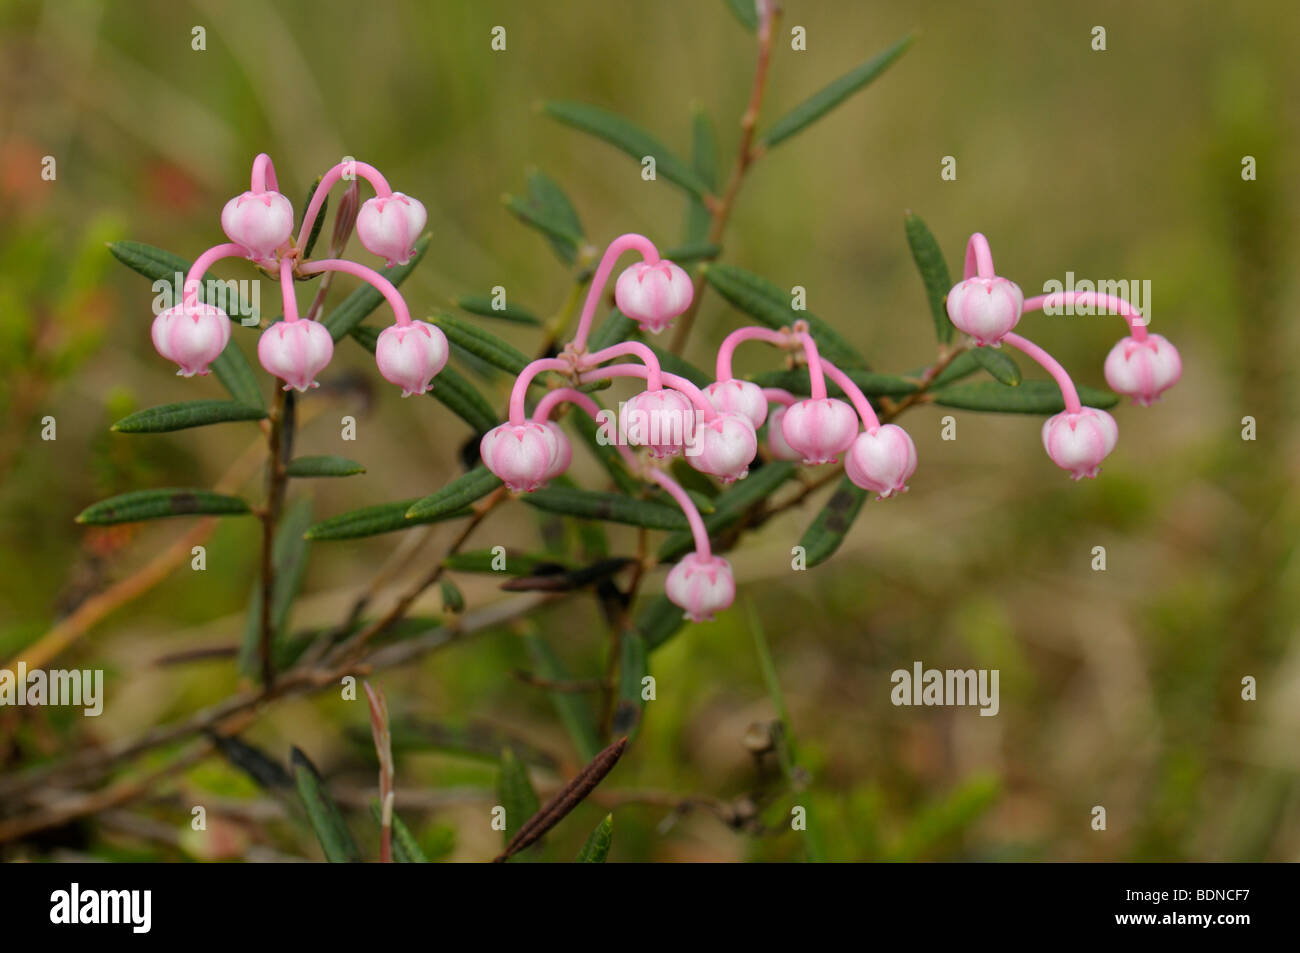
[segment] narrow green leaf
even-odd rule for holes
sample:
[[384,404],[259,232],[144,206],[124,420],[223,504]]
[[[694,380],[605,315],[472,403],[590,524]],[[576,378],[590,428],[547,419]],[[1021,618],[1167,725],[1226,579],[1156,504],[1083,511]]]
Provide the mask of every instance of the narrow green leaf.
[[[1057,385],[1052,381],[1027,380],[1016,387],[1009,387],[995,381],[980,381],[943,387],[932,392],[935,403],[943,406],[974,411],[1049,415],[1064,411],[1064,403]],[[1078,386],[1079,397],[1084,405],[1101,409],[1112,407],[1119,402],[1119,397],[1112,393],[1088,387]]]
[[[895,375],[853,369],[844,371],[867,397],[882,396],[905,396],[916,391],[917,385],[914,381]],[[806,368],[799,369],[770,371],[754,374],[749,379],[763,388],[780,388],[798,396],[810,394],[810,379]],[[836,397],[845,397],[843,391],[832,380],[825,381],[828,395]]]
[[692,167],[671,152],[652,135],[627,119],[601,108],[581,103],[552,101],[544,104],[544,111],[559,121],[604,140],[640,162],[647,156],[654,157],[657,174],[698,196],[709,194],[709,188]]
[[222,400],[198,400],[157,406],[131,414],[112,425],[111,429],[116,432],[132,434],[171,432],[223,422],[265,419],[267,414],[264,409],[247,406],[236,401]]
[[210,366],[213,373],[236,401],[248,407],[265,408],[265,403],[260,384],[247,359],[232,338],[218,357]]
[[642,680],[647,676],[647,652],[644,638],[638,631],[623,631],[620,646],[620,683],[618,700],[611,726],[611,736],[615,738],[623,736],[634,739],[639,729],[645,705]]
[[[394,863],[427,863],[428,859],[413,834],[395,812],[391,816],[392,850]],[[382,826],[382,810],[378,799],[372,799],[370,807],[372,816],[377,824]]]
[[[532,170],[528,177],[529,199],[542,209],[548,219],[557,223],[567,232],[577,236],[580,242],[585,241],[582,225],[573,204],[559,185],[539,170]],[[573,265],[579,245],[550,236],[549,241],[553,249],[563,262]]]
[[318,771],[305,754],[295,746],[292,750],[291,765],[296,781],[299,795],[305,807],[309,821],[328,861],[332,863],[360,862],[360,851],[347,826],[337,805],[328,793]]
[[863,89],[879,76],[903,54],[913,41],[913,35],[908,35],[855,69],[835,80],[776,121],[760,140],[766,147],[771,148],[799,132],[826,114],[852,95]]
[[[581,761],[590,762],[602,749],[593,712],[587,698],[581,694],[570,692],[550,692],[550,697],[559,717],[575,747]],[[561,683],[571,681],[571,677],[568,671],[544,640],[536,634],[527,634],[525,639],[538,676],[548,681]]]
[[[931,383],[931,389],[942,387],[967,377],[979,370],[980,366],[974,356],[972,349],[967,349],[958,354],[934,379]],[[920,368],[910,372],[908,376],[920,376],[924,374],[926,368]]]
[[[131,241],[118,241],[109,244],[110,253],[128,267],[152,281],[164,280],[171,286],[168,304],[174,306],[177,293],[183,292],[183,284],[192,262],[165,250],[143,243]],[[207,277],[199,288],[199,300],[219,305],[238,324],[242,318],[260,319],[260,313],[238,293],[237,282]]]
[[589,338],[588,351],[597,351],[633,337],[636,332],[636,323],[615,308],[607,318]]
[[830,498],[818,513],[803,535],[799,544],[805,551],[807,568],[812,568],[829,558],[839,547],[868,498],[868,492],[860,488],[845,476]]
[[725,0],[727,6],[739,23],[751,33],[756,32],[758,25],[758,18],[756,0]]
[[721,246],[707,242],[699,242],[677,246],[663,252],[661,257],[680,265],[714,259],[721,253]]
[[675,604],[665,595],[661,594],[650,599],[636,618],[636,627],[643,637],[647,651],[651,652],[658,648],[685,626],[685,616],[683,610]]
[[524,823],[536,814],[540,807],[540,802],[530,779],[527,766],[519,759],[513,749],[507,747],[502,750],[499,763],[497,794],[500,804],[505,810],[505,828],[503,832],[503,844],[508,844]]
[[612,841],[612,814],[607,814],[589,836],[576,858],[577,863],[605,863]]
[[988,347],[974,347],[971,352],[976,362],[988,372],[998,383],[1012,387],[1020,386],[1022,378],[1019,368],[1014,360],[1004,351]]
[[459,588],[450,579],[444,579],[439,582],[444,610],[449,613],[458,614],[464,611],[465,605],[464,597]]
[[[281,518],[272,546],[272,564],[275,570],[270,613],[273,650],[277,650],[286,635],[291,609],[303,579],[307,561],[308,542],[303,535],[312,523],[312,500],[304,496],[286,509]],[[242,674],[254,676],[259,672],[262,601],[262,585],[259,577],[254,583],[248,609],[244,636],[239,657],[239,668]]]
[[588,519],[609,521],[662,530],[681,530],[689,528],[686,517],[679,509],[650,501],[631,498],[620,493],[587,490],[553,485],[522,496],[522,500],[544,511]]
[[647,344],[658,360],[663,371],[685,378],[701,389],[714,381],[713,376],[689,363],[674,353],[652,344]]
[[946,312],[946,297],[953,285],[945,259],[937,241],[923,220],[910,211],[905,214],[905,233],[912,255],[925,287],[937,338],[943,344],[949,343],[952,339],[954,328]]
[[76,517],[76,522],[91,525],[106,525],[179,516],[202,515],[241,515],[250,512],[248,504],[242,499],[201,489],[164,488],[129,492],[92,504]]
[[501,199],[507,210],[525,224],[537,230],[543,234],[562,261],[570,265],[576,261],[577,251],[583,241],[582,236],[560,217],[555,214],[555,210],[531,198],[524,198],[512,195],[506,195]]
[[463,295],[455,300],[455,304],[463,310],[483,316],[512,322],[537,326],[543,322],[528,310],[518,306],[507,304],[499,309],[494,306],[494,297],[487,295]]
[[408,519],[427,521],[441,517],[446,513],[462,509],[485,496],[502,485],[502,481],[482,464],[447,484],[434,493],[415,502],[408,509],[406,515]]
[[370,506],[347,512],[312,525],[304,535],[308,540],[330,541],[366,537],[471,515],[472,511],[467,508],[452,510],[431,518],[407,519],[406,512],[418,500],[407,500]]
[[[303,259],[310,257],[318,239],[327,214],[330,199],[326,193],[312,228],[301,253]],[[299,223],[303,220],[313,197],[323,178],[318,176],[305,196],[299,211]]]
[[362,464],[344,457],[335,455],[319,455],[296,458],[286,466],[286,475],[296,478],[340,477],[366,473],[365,468]]
[[[428,393],[467,423],[477,433],[483,433],[493,428],[499,422],[491,405],[463,375],[451,367],[445,366],[434,379],[432,388]],[[376,349],[378,330],[362,324],[351,331],[351,337],[373,354]]]
[[455,553],[443,559],[443,565],[454,571],[477,573],[490,573],[514,576],[528,576],[533,574],[540,565],[547,564],[557,565],[557,560],[551,556],[517,552],[508,550],[503,555],[494,550],[474,550]]
[[[331,334],[333,340],[337,342],[359,325],[385,301],[383,294],[369,283],[364,283],[350,294],[336,308],[323,318],[321,322]],[[379,269],[379,273],[395,286],[400,286],[420,262],[429,248],[431,237],[425,234],[416,242],[414,255],[407,264]]]
[[[748,477],[731,485],[713,500],[714,512],[704,518],[706,529],[711,537],[733,525],[750,507],[771,496],[774,491],[796,474],[797,466],[791,461],[771,461],[751,471]],[[660,547],[658,557],[661,562],[674,560],[693,547],[693,539],[689,533],[679,533],[667,538]]]
[[793,325],[798,320],[806,321],[822,355],[843,368],[864,366],[867,362],[838,332],[809,311],[796,311],[791,308],[790,296],[769,281],[743,269],[727,264],[714,263],[703,267],[703,272],[707,281],[731,304],[771,328],[777,329]]
[[[602,442],[600,437],[601,427],[587,413],[573,413],[566,418],[573,426],[611,477],[619,490],[626,494],[633,495],[640,492],[641,484],[629,471],[625,462],[615,446],[607,442]],[[597,405],[601,406],[600,402],[596,401]]]
[[[697,108],[692,116],[692,167],[703,182],[713,191],[717,189],[717,144],[712,123],[708,115],[703,109]],[[688,194],[684,239],[687,244],[695,246],[706,244],[713,225],[712,214],[698,197]],[[679,260],[678,253],[668,257],[675,261]]]
[[520,374],[530,361],[526,356],[500,337],[467,320],[445,314],[438,314],[430,318],[432,322],[442,329],[451,343],[496,367],[515,375]]

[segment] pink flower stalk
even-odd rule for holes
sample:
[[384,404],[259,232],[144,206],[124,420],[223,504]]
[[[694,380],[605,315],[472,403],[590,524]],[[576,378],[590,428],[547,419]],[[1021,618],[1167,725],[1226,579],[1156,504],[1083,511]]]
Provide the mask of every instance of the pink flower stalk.
[[629,266],[618,278],[615,287],[615,300],[618,307],[626,316],[638,322],[641,329],[657,335],[690,306],[693,296],[693,286],[690,278],[682,268],[668,260],[660,260],[653,263],[646,261]]
[[964,279],[951,289],[946,300],[946,309],[952,323],[960,330],[972,336],[979,346],[996,346],[1007,333],[1015,328],[1024,307],[1024,296],[1018,285],[995,274],[991,252],[986,238],[981,233],[976,233],[968,240]]
[[845,471],[850,480],[860,488],[876,492],[882,500],[908,490],[907,482],[915,471],[917,464],[917,452],[913,441],[904,429],[894,424],[883,424],[876,429],[860,433],[849,448],[845,458]]
[[532,421],[526,421],[522,424],[504,423],[486,433],[480,441],[480,455],[485,465],[514,492],[531,492],[546,483],[561,454],[555,432],[546,425]]
[[730,483],[747,475],[749,465],[757,455],[757,437],[754,427],[747,417],[735,413],[719,412],[710,420],[702,422],[697,433],[700,452],[694,456],[688,456],[687,460],[694,469],[716,477],[724,483]]
[[432,378],[442,370],[448,360],[449,348],[445,335],[439,328],[426,322],[418,321],[406,325],[394,324],[379,334],[376,349],[376,362],[382,377],[403,389],[402,397],[425,393],[430,389]]
[[1118,428],[1113,416],[1102,410],[1082,406],[1074,411],[1066,410],[1044,421],[1042,432],[1043,444],[1050,458],[1060,467],[1070,472],[1073,479],[1095,478],[1100,470],[1100,463],[1117,446]]
[[720,556],[692,552],[688,554],[669,571],[665,584],[665,591],[671,601],[683,609],[686,619],[695,622],[711,621],[715,613],[727,608],[733,603],[735,595],[735,580],[730,564]]
[[1148,334],[1141,340],[1129,335],[1120,340],[1109,353],[1104,364],[1105,377],[1110,388],[1117,393],[1130,397],[1136,405],[1148,406],[1181,379],[1182,365],[1179,353],[1170,342],[1160,335]]
[[[657,249],[649,239],[635,233],[626,233],[613,240],[603,254],[591,281],[571,347],[575,353],[581,353],[585,348],[595,312],[617,259],[626,251],[633,250],[641,253],[645,265],[655,265],[661,261]],[[624,309],[624,314],[635,320],[642,320],[636,315]],[[622,311],[624,303],[619,300],[616,283],[616,301]],[[676,288],[674,294],[681,295],[681,288]],[[643,301],[638,288],[637,301]],[[629,302],[629,306],[636,307],[636,302]],[[689,297],[682,309],[689,305]],[[652,287],[661,287],[656,283]],[[620,276],[620,281],[627,275]]]
[[368,251],[385,258],[389,268],[399,264],[407,264],[414,253],[414,246],[427,222],[427,213],[424,204],[398,191],[388,195],[375,196],[362,204],[356,223],[356,233],[362,244]]
[[695,432],[696,416],[694,405],[687,396],[673,389],[662,387],[656,390],[648,390],[636,395],[626,402],[624,415],[634,415],[634,421],[642,425],[629,430],[628,440],[629,444],[646,446],[653,458],[665,458],[680,455],[686,443],[692,439]]
[[292,203],[283,195],[274,191],[248,191],[229,200],[221,214],[221,226],[231,241],[245,249],[247,257],[261,264],[273,264],[277,251],[289,241],[293,231],[294,215]]
[[786,444],[801,454],[805,464],[814,465],[836,462],[840,453],[849,448],[858,432],[858,417],[850,405],[838,399],[823,397],[798,401],[791,405],[783,416],[781,430]]
[[715,381],[704,388],[704,392],[712,404],[721,412],[735,413],[746,417],[756,429],[762,426],[767,417],[768,403],[761,387],[751,382],[732,378]]
[[178,376],[209,375],[209,366],[224,350],[231,336],[231,323],[227,315],[218,307],[199,303],[195,300],[174,306],[159,313],[153,321],[151,332],[153,344],[160,355],[179,366]]

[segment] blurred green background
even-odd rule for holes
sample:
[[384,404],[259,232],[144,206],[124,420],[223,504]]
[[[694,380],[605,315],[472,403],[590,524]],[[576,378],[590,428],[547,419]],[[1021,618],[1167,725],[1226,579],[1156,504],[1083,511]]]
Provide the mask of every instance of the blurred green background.
[[[940,440],[941,408],[921,407],[903,419],[922,463],[902,500],[868,504],[839,554],[810,573],[791,573],[789,553],[820,501],[771,522],[733,554],[742,598],[715,623],[686,628],[651,658],[659,690],[636,743],[601,791],[552,835],[542,855],[569,859],[620,791],[611,860],[783,860],[803,857],[805,835],[789,831],[789,798],[761,811],[766,833],[735,832],[706,809],[665,819],[675,798],[700,796],[738,810],[766,783],[743,741],[752,725],[774,719],[743,602],[762,617],[810,786],[803,794],[830,859],[1300,860],[1300,675],[1296,388],[1296,110],[1300,71],[1300,9],[1291,3],[825,4],[789,0],[773,57],[766,122],[911,30],[916,45],[871,88],[756,163],[741,195],[721,259],[808,293],[808,308],[834,324],[882,370],[907,371],[934,359],[932,321],[901,230],[906,208],[925,217],[957,272],[968,233],[988,234],[999,270],[1033,294],[1054,277],[1150,279],[1154,327],[1182,351],[1184,380],[1154,408],[1118,407],[1121,440],[1099,479],[1075,485],[1042,453],[1038,418],[956,412],[958,440]],[[752,76],[753,40],[721,2],[203,2],[7,3],[0,7],[0,657],[10,658],[89,596],[160,554],[187,526],[166,521],[120,532],[84,531],[71,520],[90,501],[140,486],[212,485],[255,435],[246,423],[146,439],[108,433],[108,424],[135,408],[223,394],[214,378],[180,381],[149,346],[149,284],[109,258],[104,242],[129,237],[190,257],[219,240],[221,204],[244,188],[253,154],[269,151],[294,202],[344,154],[367,160],[428,207],[433,249],[402,289],[417,316],[498,284],[537,314],[559,309],[571,282],[544,242],[501,207],[538,167],[567,189],[593,242],[638,230],[668,248],[680,240],[685,201],[668,181],[644,182],[630,158],[539,113],[542,99],[581,99],[623,113],[686,154],[693,104],[712,116],[728,169]],[[209,541],[206,573],[182,566],[78,640],[56,664],[107,669],[105,715],[0,710],[0,772],[136,733],[223,697],[239,685],[230,659],[160,667],[160,655],[239,643],[258,547],[254,521],[227,520]],[[431,741],[459,728],[510,734],[550,756],[534,773],[542,787],[573,771],[575,757],[546,695],[510,674],[531,665],[517,630],[503,628],[379,677],[397,723],[399,810],[434,856],[483,860],[500,846],[489,824],[496,763]],[[364,477],[307,483],[318,516],[428,493],[456,475],[467,428],[434,401],[401,400],[360,349],[341,346],[298,453],[345,453],[368,466]],[[134,858],[319,856],[310,834],[254,807],[267,799],[235,770],[211,758],[146,802],[49,839],[3,848],[5,858],[91,855]],[[365,832],[375,773],[363,706],[327,694],[278,705],[245,736],[280,759],[297,743],[323,768]],[[315,545],[294,626],[329,625],[402,538]],[[1000,669],[1001,713],[890,705],[890,673],[918,660],[931,667]],[[1020,326],[1086,384],[1103,387],[1102,359],[1123,330],[1119,318],[1030,316]],[[600,674],[608,637],[594,605],[580,599],[531,617],[578,678]],[[494,513],[474,543],[537,548],[534,513],[518,504]],[[700,365],[741,317],[710,290],[686,356]],[[421,572],[447,530],[392,570],[393,593]],[[189,831],[189,804],[227,804],[206,835]],[[460,578],[471,607],[500,597],[494,579]],[[341,415],[358,416],[358,441],[339,442]],[[578,482],[598,486],[599,474],[579,450]],[[535,350],[536,333],[506,327],[516,347]],[[807,29],[807,51],[790,50],[791,27]],[[1258,701],[1241,700],[1242,677],[1258,679]],[[1091,571],[1093,546],[1107,548],[1107,572]],[[939,179],[945,155],[957,158],[957,181]],[[507,51],[490,50],[495,25],[507,28]],[[1093,26],[1106,27],[1107,51],[1091,50]],[[1107,830],[1091,829],[1093,805],[1107,808]],[[44,416],[57,419],[57,440],[39,439]],[[1245,155],[1257,158],[1258,180],[1241,179]],[[1245,415],[1257,421],[1258,440],[1240,439]],[[191,49],[192,27],[206,28],[206,51]],[[57,179],[40,178],[45,155],[57,158]],[[219,276],[255,277],[237,262]],[[506,380],[482,384],[500,401]]]

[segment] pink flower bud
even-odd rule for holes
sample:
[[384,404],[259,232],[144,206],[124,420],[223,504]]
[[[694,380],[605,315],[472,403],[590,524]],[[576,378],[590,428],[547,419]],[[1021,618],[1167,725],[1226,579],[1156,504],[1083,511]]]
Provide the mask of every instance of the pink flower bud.
[[948,293],[946,307],[952,323],[960,330],[972,336],[980,346],[995,344],[1018,323],[1024,303],[1023,293],[1015,283],[1000,277],[988,278],[972,277],[957,284]]
[[699,454],[687,457],[689,463],[695,470],[718,477],[723,483],[730,483],[747,475],[749,465],[757,455],[757,437],[754,429],[748,418],[735,413],[718,413],[712,420],[701,422],[697,434]]
[[179,365],[178,376],[208,375],[210,363],[222,353],[232,335],[229,317],[220,309],[208,304],[191,303],[174,306],[159,313],[154,320],[151,330],[153,344],[160,355]]
[[1042,429],[1043,443],[1050,458],[1060,467],[1071,472],[1073,479],[1094,478],[1099,471],[1099,464],[1117,446],[1118,426],[1112,416],[1103,410],[1083,407],[1079,413],[1062,412],[1046,420]]
[[1178,382],[1182,372],[1181,358],[1174,346],[1160,335],[1148,334],[1144,341],[1138,341],[1130,336],[1120,340],[1107,356],[1104,367],[1105,377],[1111,389],[1118,393],[1131,397],[1136,405],[1149,405],[1160,397],[1162,393]]
[[572,460],[572,446],[569,440],[558,423],[554,421],[547,421],[545,425],[554,438],[555,451],[545,476],[545,480],[549,481],[566,472]]
[[407,264],[414,252],[414,245],[427,223],[427,212],[422,202],[398,192],[389,195],[374,197],[364,202],[356,219],[356,233],[362,244],[371,253],[384,257],[389,267],[399,264]]
[[257,193],[249,191],[233,198],[225,205],[221,214],[222,228],[231,241],[246,249],[251,259],[261,262],[273,259],[275,252],[289,240],[294,225],[294,211],[291,202],[282,194],[272,191]]
[[693,622],[711,621],[714,613],[728,608],[734,600],[735,584],[732,570],[728,562],[720,556],[703,557],[695,551],[684,557],[668,574],[665,584],[666,594],[673,603],[685,610],[685,617]]
[[432,378],[442,370],[448,359],[449,349],[445,334],[437,327],[426,322],[416,321],[408,325],[392,325],[379,334],[376,349],[376,361],[381,374],[387,380],[403,389],[403,397],[424,393],[430,388]]
[[504,423],[486,433],[480,441],[480,455],[485,465],[513,491],[531,492],[545,483],[560,453],[555,432],[540,423],[529,421],[519,425]]
[[642,330],[658,334],[690,306],[693,296],[692,282],[684,270],[670,261],[662,259],[653,265],[642,262],[630,266],[617,279],[615,287],[615,300],[618,308],[626,316],[638,322]]
[[768,419],[768,445],[771,455],[777,459],[791,461],[797,461],[802,460],[803,454],[793,448],[786,442],[782,429],[782,424],[788,408],[784,406],[778,406],[772,412]]
[[882,499],[908,490],[907,483],[917,467],[917,452],[910,435],[898,425],[884,424],[874,432],[864,432],[858,435],[846,454],[845,471],[852,482],[860,488],[876,492]]
[[662,458],[679,455],[696,430],[696,409],[688,397],[676,390],[667,387],[656,390],[648,390],[631,398],[624,407],[628,444],[648,447],[653,457]]
[[768,402],[760,386],[752,382],[732,378],[724,381],[712,382],[703,391],[715,408],[721,412],[738,413],[748,418],[756,429],[762,426],[768,414]]
[[296,388],[300,392],[319,385],[314,378],[329,364],[334,350],[332,337],[327,329],[316,321],[301,319],[290,322],[282,320],[274,323],[263,332],[258,343],[258,359],[265,370],[286,382],[284,389]]
[[782,421],[782,433],[787,444],[802,455],[804,463],[812,465],[835,462],[838,455],[852,444],[858,432],[858,418],[852,407],[843,401],[832,398],[812,398],[796,402],[787,409]]

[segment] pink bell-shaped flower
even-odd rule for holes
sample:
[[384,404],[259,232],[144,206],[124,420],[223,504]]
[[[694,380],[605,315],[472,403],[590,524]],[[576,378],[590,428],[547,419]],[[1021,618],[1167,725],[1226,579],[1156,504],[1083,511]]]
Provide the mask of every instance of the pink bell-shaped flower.
[[858,435],[848,450],[845,460],[845,473],[854,484],[863,489],[876,492],[882,499],[906,491],[907,483],[917,467],[917,452],[910,435],[900,426],[885,423],[874,432],[866,431]]
[[845,402],[834,398],[810,398],[793,403],[783,416],[781,429],[786,443],[801,454],[804,463],[812,465],[835,462],[840,454],[852,444],[858,432],[858,418],[852,407]]
[[715,613],[729,607],[734,602],[735,590],[734,576],[730,564],[720,556],[702,556],[695,551],[687,555],[669,571],[665,584],[666,594],[672,602],[683,609],[686,618],[694,622],[711,621]]
[[480,443],[480,455],[485,465],[513,491],[530,492],[537,489],[547,481],[560,453],[557,443],[557,434],[545,425],[530,420],[522,424],[504,423],[484,434]]
[[382,331],[377,340],[375,356],[380,373],[388,381],[402,388],[404,397],[429,391],[433,377],[440,372],[448,360],[449,348],[445,335],[440,328],[427,322],[415,321],[407,325],[395,324]]
[[662,259],[654,264],[643,262],[634,264],[621,273],[615,284],[615,300],[620,312],[639,323],[642,330],[655,334],[661,333],[673,320],[690,306],[693,296],[693,288],[690,278],[682,268],[670,261]]
[[208,375],[211,363],[222,353],[231,336],[231,324],[229,318],[221,309],[211,305],[192,302],[164,310],[154,318],[151,330],[152,341],[159,354],[179,366],[178,376]]
[[284,389],[294,388],[301,392],[319,386],[315,378],[329,363],[333,354],[333,340],[328,330],[316,321],[302,319],[291,321],[279,320],[266,329],[260,337],[257,350],[259,360],[264,369],[285,382]]
[[704,388],[704,393],[719,412],[738,413],[748,418],[756,430],[760,428],[766,419],[768,411],[768,401],[760,386],[752,382],[733,378],[727,380],[713,382]]
[[556,421],[547,421],[544,425],[551,434],[554,440],[554,453],[544,478],[546,482],[566,472],[571,463],[572,457],[572,446],[567,436]]
[[294,225],[294,212],[292,204],[284,195],[274,191],[255,192],[249,191],[228,200],[221,214],[222,228],[231,241],[243,247],[254,261],[265,262],[273,259],[275,252],[289,240]]
[[1117,424],[1111,415],[1100,409],[1084,407],[1077,413],[1063,411],[1044,422],[1042,430],[1043,443],[1050,458],[1060,467],[1070,472],[1073,479],[1094,478],[1099,471],[1101,461],[1116,447],[1118,436]]
[[960,330],[972,336],[980,346],[996,344],[1017,325],[1023,308],[1024,296],[1018,285],[1008,279],[1000,277],[987,278],[973,277],[956,284],[948,294],[946,304],[947,312],[953,324]]
[[697,428],[697,410],[687,396],[671,388],[664,387],[656,390],[648,390],[634,396],[624,406],[624,425],[629,445],[648,447],[652,456],[658,458],[672,457],[680,454],[685,444],[692,440]]
[[414,253],[414,246],[427,222],[427,214],[424,204],[398,191],[389,195],[374,197],[363,203],[357,217],[356,233],[362,244],[371,253],[384,257],[389,267],[399,264],[407,264]]
[[749,465],[757,454],[757,438],[755,430],[747,417],[733,413],[719,413],[712,419],[701,423],[696,435],[698,454],[686,456],[691,466],[698,471],[715,476],[725,483],[730,483],[747,475]]
[[1149,405],[1159,398],[1162,393],[1178,382],[1182,373],[1182,365],[1179,353],[1169,341],[1160,335],[1149,334],[1141,342],[1130,336],[1121,339],[1108,354],[1104,367],[1105,377],[1110,388],[1117,393],[1131,397],[1135,404]]
[[803,454],[789,445],[785,439],[782,429],[782,424],[788,409],[786,406],[777,406],[771,413],[768,419],[768,425],[767,438],[769,451],[774,458],[789,461],[799,461],[803,459]]

